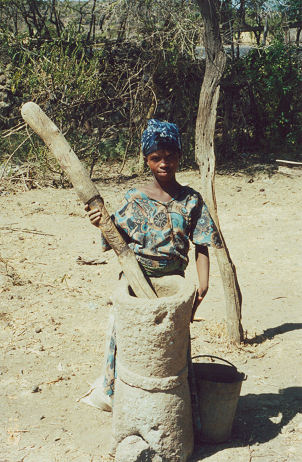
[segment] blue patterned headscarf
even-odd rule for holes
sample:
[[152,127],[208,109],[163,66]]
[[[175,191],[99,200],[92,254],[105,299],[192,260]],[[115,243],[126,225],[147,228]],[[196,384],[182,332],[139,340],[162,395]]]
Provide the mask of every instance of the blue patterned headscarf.
[[177,150],[181,151],[181,142],[179,129],[176,124],[167,122],[163,122],[156,119],[150,119],[148,122],[147,127],[143,132],[141,141],[142,147],[143,155],[146,156],[160,149],[170,149]]

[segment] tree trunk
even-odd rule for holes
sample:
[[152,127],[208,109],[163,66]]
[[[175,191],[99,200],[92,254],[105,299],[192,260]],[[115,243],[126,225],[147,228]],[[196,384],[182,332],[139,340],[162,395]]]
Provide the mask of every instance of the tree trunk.
[[267,14],[265,17],[264,28],[263,33],[262,46],[266,46],[267,38],[269,31],[268,18]]
[[96,0],[93,0],[93,2],[91,14],[89,29],[86,40],[89,44],[90,40],[94,40],[93,32],[95,29],[95,16]]
[[296,38],[296,46],[299,47],[300,40],[301,30],[302,32],[302,27],[300,26],[297,27]]
[[202,194],[219,232],[223,245],[222,249],[217,249],[215,253],[218,261],[225,293],[226,303],[227,327],[230,340],[234,343],[239,343],[243,338],[243,330],[241,324],[241,308],[242,298],[237,278],[236,271],[220,229],[219,221],[217,212],[214,181],[215,174],[214,132],[215,128],[217,104],[220,90],[219,85],[225,66],[226,58],[222,46],[219,28],[218,11],[218,0],[197,0],[200,9],[204,19],[204,44],[206,55],[206,68],[203,82],[200,94],[198,114],[196,124],[196,160],[199,166],[201,178]]

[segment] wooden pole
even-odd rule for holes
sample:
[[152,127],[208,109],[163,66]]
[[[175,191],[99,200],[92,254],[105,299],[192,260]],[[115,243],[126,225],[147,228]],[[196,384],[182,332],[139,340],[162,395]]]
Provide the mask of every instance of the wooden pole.
[[104,202],[85,169],[63,135],[58,128],[48,117],[36,103],[28,102],[23,105],[21,109],[22,118],[28,123],[35,133],[39,135],[48,147],[73,185],[79,197],[85,204],[89,204],[90,208],[96,208],[100,210],[101,216],[99,226],[108,242],[117,255],[123,271],[136,296],[147,298],[156,298],[156,294],[147,281],[139,265],[134,253],[128,246],[117,229],[105,207]]
[[198,113],[196,122],[195,155],[200,170],[202,195],[208,207],[220,235],[224,247],[215,250],[225,292],[227,325],[228,334],[231,342],[239,344],[243,339],[243,331],[241,323],[241,314],[242,298],[235,267],[232,261],[220,228],[217,210],[215,191],[215,166],[214,135],[216,120],[216,112],[220,89],[219,85],[225,66],[226,59],[221,40],[219,27],[218,0],[197,0],[200,9],[204,19],[204,44],[206,56],[206,67],[200,95]]

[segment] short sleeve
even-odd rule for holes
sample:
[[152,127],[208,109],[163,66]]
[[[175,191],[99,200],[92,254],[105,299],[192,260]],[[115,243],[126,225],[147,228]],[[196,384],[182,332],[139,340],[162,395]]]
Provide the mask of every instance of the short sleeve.
[[192,223],[191,239],[194,244],[197,245],[212,246],[216,248],[221,248],[222,246],[221,240],[218,231],[206,205],[202,199],[199,195],[198,205],[196,207],[195,212],[193,216]]

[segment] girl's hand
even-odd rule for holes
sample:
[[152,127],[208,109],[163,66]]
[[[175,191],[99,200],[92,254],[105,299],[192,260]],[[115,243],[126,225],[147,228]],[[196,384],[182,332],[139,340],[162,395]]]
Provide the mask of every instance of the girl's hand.
[[200,287],[197,289],[198,299],[199,300],[198,305],[199,305],[207,293],[208,289],[208,285],[207,287]]
[[198,307],[204,298],[208,290],[208,287],[205,288],[199,287],[196,292],[192,310],[191,321],[192,322],[193,322],[195,313]]
[[99,225],[100,220],[101,216],[101,212],[97,209],[92,209],[91,211],[88,204],[86,205],[85,206],[85,210],[86,212],[87,210],[90,221],[94,226],[98,227]]

